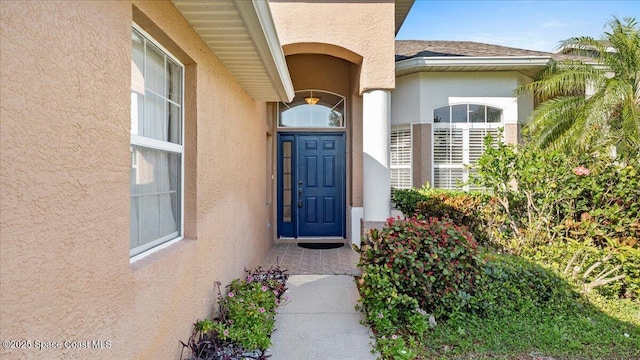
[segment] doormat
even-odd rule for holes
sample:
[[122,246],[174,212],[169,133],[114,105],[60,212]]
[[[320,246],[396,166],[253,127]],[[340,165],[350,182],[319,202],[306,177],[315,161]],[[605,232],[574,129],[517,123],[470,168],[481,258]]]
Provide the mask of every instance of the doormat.
[[339,248],[345,245],[343,244],[345,243],[307,243],[299,242],[297,246],[308,249],[332,249]]

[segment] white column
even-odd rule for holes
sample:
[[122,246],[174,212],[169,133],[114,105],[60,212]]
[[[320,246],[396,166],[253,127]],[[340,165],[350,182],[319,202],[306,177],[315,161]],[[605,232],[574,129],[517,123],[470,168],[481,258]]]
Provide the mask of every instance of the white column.
[[390,215],[391,202],[390,193],[390,110],[390,90],[370,90],[363,93],[363,205],[364,209],[363,216],[365,222],[376,222],[385,221]]

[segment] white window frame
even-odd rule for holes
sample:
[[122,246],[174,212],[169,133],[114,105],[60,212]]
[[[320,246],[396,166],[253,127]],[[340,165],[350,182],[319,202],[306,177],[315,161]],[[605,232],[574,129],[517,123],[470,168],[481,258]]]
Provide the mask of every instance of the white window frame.
[[297,106],[306,104],[298,104],[291,107],[288,103],[280,102],[277,103],[277,108],[276,125],[279,131],[288,131],[286,132],[296,131],[346,131],[348,118],[347,117],[347,97],[337,93],[325,90],[316,89],[315,87],[310,89],[304,89],[295,91],[296,97],[297,97],[299,93],[305,93],[307,92],[314,93],[320,97],[324,94],[329,94],[341,98],[341,99],[332,109],[342,105],[343,111],[342,125],[338,127],[319,127],[297,126],[281,126],[281,114],[286,110],[294,108]]
[[[436,168],[445,169],[460,169],[462,172],[462,178],[461,182],[466,183],[469,181],[470,170],[467,166],[472,165],[470,159],[470,133],[472,129],[482,129],[490,130],[503,129],[501,134],[504,140],[504,134],[505,120],[504,115],[505,109],[498,106],[487,104],[468,102],[463,103],[456,103],[435,107],[432,111],[432,119],[434,118],[436,110],[449,106],[449,111],[450,121],[452,117],[453,106],[458,105],[467,105],[467,122],[463,123],[448,122],[444,123],[439,123],[433,122],[432,127],[432,164],[431,183],[433,187],[436,187],[435,181],[436,175]],[[456,164],[450,163],[448,164],[436,164],[435,157],[435,133],[437,129],[451,129],[462,130],[462,164]],[[485,106],[501,110],[501,117],[500,122],[495,122],[475,123],[469,121],[469,107],[474,105]],[[471,187],[467,184],[460,188],[465,191],[469,191]],[[446,189],[454,189],[459,188],[454,185],[451,187],[443,187]]]
[[[149,34],[134,22],[131,29],[136,31],[173,61],[181,67],[180,105],[166,98],[165,100],[180,106],[180,144],[155,139],[131,133],[130,136],[130,145],[144,147],[150,149],[178,154],[180,157],[180,182],[178,191],[179,193],[179,219],[176,219],[178,226],[178,231],[134,248],[130,248],[130,262],[132,263],[153,253],[169,246],[183,239],[184,229],[184,171],[185,165],[184,150],[185,136],[184,103],[185,75],[185,65]],[[132,170],[135,165],[132,161]]]
[[413,158],[412,154],[413,148],[412,124],[405,124],[403,125],[395,125],[391,126],[390,133],[390,137],[392,137],[394,132],[401,132],[408,131],[409,141],[409,155],[408,164],[398,164],[393,161],[393,156],[394,148],[390,140],[390,171],[397,170],[408,169],[409,173],[409,182],[408,186],[398,186],[394,189],[404,189],[411,188],[413,183],[412,164]]

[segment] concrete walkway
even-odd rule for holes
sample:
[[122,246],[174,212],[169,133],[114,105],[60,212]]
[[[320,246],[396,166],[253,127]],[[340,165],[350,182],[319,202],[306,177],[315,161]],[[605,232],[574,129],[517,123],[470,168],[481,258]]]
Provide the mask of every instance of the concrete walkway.
[[272,343],[271,360],[367,360],[377,358],[371,351],[371,332],[369,328],[359,323],[364,317],[354,309],[359,296],[353,276],[347,275],[291,275],[287,282],[289,303],[279,308],[276,316],[275,331],[272,335]]

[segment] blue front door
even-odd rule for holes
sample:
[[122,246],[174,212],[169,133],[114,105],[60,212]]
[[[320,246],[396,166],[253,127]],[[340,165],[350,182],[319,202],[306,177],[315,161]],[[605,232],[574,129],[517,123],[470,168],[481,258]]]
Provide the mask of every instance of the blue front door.
[[344,237],[345,233],[345,137],[344,133],[305,133],[303,134],[280,134],[278,141],[278,237]]

